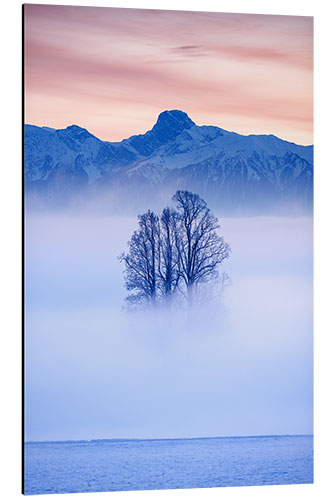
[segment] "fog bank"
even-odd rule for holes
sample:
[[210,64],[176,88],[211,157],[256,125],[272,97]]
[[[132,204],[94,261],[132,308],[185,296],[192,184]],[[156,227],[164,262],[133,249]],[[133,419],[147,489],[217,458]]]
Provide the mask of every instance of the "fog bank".
[[26,440],[178,437],[312,433],[312,219],[272,217],[234,218],[221,220],[221,232],[233,251],[224,268],[233,283],[226,289],[222,301],[193,325],[188,323],[185,312],[128,314],[122,308],[126,294],[123,281],[123,267],[117,258],[136,227],[136,219],[124,217],[78,217],[27,215],[26,227]]

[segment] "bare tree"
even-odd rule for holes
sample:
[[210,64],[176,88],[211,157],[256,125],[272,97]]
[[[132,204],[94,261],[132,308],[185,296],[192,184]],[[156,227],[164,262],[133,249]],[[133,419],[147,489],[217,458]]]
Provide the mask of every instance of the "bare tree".
[[165,305],[170,306],[172,302],[172,298],[178,287],[180,276],[180,272],[177,248],[176,244],[178,228],[178,214],[172,209],[168,207],[163,210],[159,223],[159,238],[158,271],[160,293]]
[[149,210],[147,213],[138,216],[139,229],[134,232],[129,243],[129,254],[122,253],[119,260],[125,263],[125,281],[127,290],[135,293],[128,296],[127,300],[130,305],[153,306],[156,304],[157,296],[157,280],[158,236],[158,216]]
[[170,306],[176,296],[178,303],[183,302],[185,296],[190,311],[194,301],[194,296],[199,297],[198,290],[201,284],[201,291],[207,296],[207,288],[218,288],[215,283],[222,282],[223,274],[219,278],[219,265],[229,256],[230,247],[217,232],[219,228],[218,219],[213,216],[205,201],[196,194],[186,191],[177,191],[173,198],[177,205],[177,210],[168,207],[164,209],[160,217],[150,211],[138,217],[139,228],[133,234],[129,243],[129,253],[121,253],[120,260],[125,263],[125,282],[127,290],[131,292],[127,299],[128,305],[138,307],[149,307],[159,305]]
[[188,191],[177,191],[172,199],[177,203],[178,215],[180,223],[177,233],[176,241],[180,270],[180,275],[186,287],[188,304],[189,308],[193,306],[193,301],[196,289],[200,283],[204,283],[217,277],[219,265],[229,256],[230,251],[230,247],[217,232],[219,228],[218,220],[211,212],[206,203],[198,194],[194,194]]

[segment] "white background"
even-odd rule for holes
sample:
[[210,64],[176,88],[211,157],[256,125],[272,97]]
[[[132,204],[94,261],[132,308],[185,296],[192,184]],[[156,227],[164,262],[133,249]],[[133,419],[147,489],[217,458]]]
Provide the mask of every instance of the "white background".
[[[224,488],[205,490],[177,490],[65,495],[52,495],[53,499],[97,499],[108,498],[116,500],[209,499],[278,499],[282,497],[286,500],[300,496],[303,500],[333,498],[332,452],[333,448],[332,430],[333,382],[332,266],[333,247],[332,226],[333,204],[332,193],[332,115],[333,71],[332,4],[327,0],[308,1],[304,0],[234,1],[214,0],[177,0],[87,1],[45,1],[32,3],[106,6],[113,7],[132,7],[271,14],[314,15],[315,19],[315,359],[315,484],[270,487]],[[0,441],[0,495],[7,500],[20,498],[21,428],[21,194],[21,2],[16,0],[2,0],[1,5],[1,75],[0,79],[1,113],[0,215],[1,219],[0,248],[0,318],[1,322],[0,377],[1,382]],[[42,495],[41,499],[51,497]]]

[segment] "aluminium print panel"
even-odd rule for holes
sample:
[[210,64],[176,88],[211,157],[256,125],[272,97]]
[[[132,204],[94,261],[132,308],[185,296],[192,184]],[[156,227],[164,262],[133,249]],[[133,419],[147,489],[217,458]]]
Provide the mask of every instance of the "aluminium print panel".
[[24,6],[24,177],[25,229],[24,276],[25,312],[24,343],[24,494],[38,494],[313,483],[313,406],[312,297],[313,151],[312,140],[313,18],[299,17],[28,4]]

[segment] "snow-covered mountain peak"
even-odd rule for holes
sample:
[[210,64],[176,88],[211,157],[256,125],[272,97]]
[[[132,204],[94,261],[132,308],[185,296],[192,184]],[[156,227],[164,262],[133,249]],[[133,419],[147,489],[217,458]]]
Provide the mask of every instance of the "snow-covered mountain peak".
[[125,147],[145,158],[156,152],[157,149],[171,143],[184,132],[196,126],[195,124],[188,116],[185,112],[178,110],[173,110],[169,111],[163,111],[158,117],[157,121],[151,130],[143,134],[133,136],[125,140],[120,143]]
[[313,161],[313,147],[293,144],[271,135],[251,135],[245,136],[213,126],[195,124],[186,113],[179,110],[169,110],[161,113],[153,127],[146,134],[135,135],[120,142],[110,142],[102,141],[81,127],[74,125],[58,130],[27,125],[25,129],[25,178],[26,192],[31,200],[41,200],[59,207],[67,203],[78,203],[77,194],[83,204],[89,199],[94,205],[99,203],[115,210],[128,206],[129,210],[141,210],[142,205],[154,207],[177,189],[188,189],[203,196],[213,209],[232,214],[288,213],[292,210],[307,213],[312,211]]
[[71,125],[66,128],[67,129],[62,129],[55,131],[61,136],[65,136],[70,137],[75,140],[77,140],[80,142],[84,142],[86,139],[91,138],[95,138],[87,129],[80,127],[76,125]]
[[182,132],[183,130],[188,129],[195,125],[195,124],[189,117],[186,113],[180,110],[167,110],[160,113],[157,121],[152,130],[156,133],[164,133],[168,129],[172,130],[178,134]]
[[158,117],[156,124],[153,127],[146,135],[148,134],[148,139],[151,140],[152,139],[162,145],[169,143],[175,140],[179,135],[197,125],[190,118],[185,112],[178,110],[162,111]]

